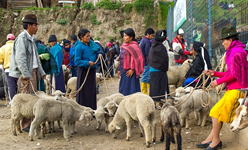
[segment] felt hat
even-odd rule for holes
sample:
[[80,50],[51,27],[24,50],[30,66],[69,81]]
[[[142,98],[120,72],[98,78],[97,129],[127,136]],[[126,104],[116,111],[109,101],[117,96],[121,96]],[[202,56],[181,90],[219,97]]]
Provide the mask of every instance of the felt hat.
[[53,42],[57,42],[57,39],[55,35],[50,35],[48,42],[48,43]]
[[156,41],[165,41],[167,36],[167,34],[166,30],[159,30],[155,33],[154,38]]
[[24,23],[30,23],[39,24],[37,22],[37,18],[35,14],[28,14],[24,17],[23,22]]
[[235,27],[231,26],[226,26],[228,27],[223,27],[221,31],[221,36],[220,40],[231,37],[235,35],[236,35],[240,34],[237,32]]

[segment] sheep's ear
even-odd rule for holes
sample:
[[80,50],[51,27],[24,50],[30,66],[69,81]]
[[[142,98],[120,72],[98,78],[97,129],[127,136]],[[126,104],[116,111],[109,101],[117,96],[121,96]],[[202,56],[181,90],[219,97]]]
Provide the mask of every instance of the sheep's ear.
[[105,114],[108,114],[108,112],[104,111]]
[[166,99],[161,99],[161,101],[166,102]]
[[117,107],[120,105],[116,104],[116,108]]
[[65,93],[62,93],[62,95],[65,95]]
[[92,110],[93,112],[94,115],[96,111],[96,110]]
[[179,102],[179,99],[174,97],[174,103],[176,106]]
[[122,129],[118,126],[116,126],[116,129],[118,130]]
[[82,120],[86,117],[83,115],[81,115],[79,119],[80,122]]

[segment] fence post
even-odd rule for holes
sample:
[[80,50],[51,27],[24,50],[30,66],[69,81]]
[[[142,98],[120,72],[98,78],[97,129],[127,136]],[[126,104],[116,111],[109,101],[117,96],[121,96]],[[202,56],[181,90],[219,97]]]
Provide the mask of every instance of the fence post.
[[209,31],[208,33],[209,37],[209,50],[210,62],[212,62],[212,52],[211,43],[212,45],[211,40],[211,0],[208,0],[208,17]]
[[[193,7],[192,9],[193,5],[192,0],[190,0],[190,8],[191,22],[191,44],[193,44]],[[190,48],[190,45],[189,46]]]

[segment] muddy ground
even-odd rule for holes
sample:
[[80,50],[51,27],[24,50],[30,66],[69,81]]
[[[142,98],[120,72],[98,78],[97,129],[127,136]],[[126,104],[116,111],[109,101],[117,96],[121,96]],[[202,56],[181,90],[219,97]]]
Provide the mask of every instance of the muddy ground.
[[[63,137],[62,129],[58,129],[57,123],[55,127],[56,132],[50,134],[46,134],[46,137],[42,139],[38,139],[34,138],[34,141],[29,141],[28,132],[20,133],[16,136],[12,136],[10,125],[10,108],[5,105],[5,101],[0,101],[0,150],[28,150],[37,149],[41,150],[52,149],[81,150],[142,150],[147,149],[144,144],[146,139],[143,137],[139,137],[138,131],[134,126],[132,129],[132,135],[130,141],[125,140],[126,135],[126,131],[120,134],[117,139],[113,139],[112,134],[104,132],[104,122],[102,125],[100,130],[95,130],[96,124],[95,120],[92,121],[90,126],[86,127],[83,123],[79,122],[76,123],[76,127],[79,132],[75,134],[70,138],[70,142],[66,142]],[[190,129],[182,128],[182,148],[192,150],[198,150],[195,145],[203,140],[207,137],[211,130],[211,123],[207,122],[205,127],[197,126],[197,123],[194,119],[193,113],[190,116]],[[231,141],[231,137],[223,131],[221,133],[221,139],[224,144],[222,148],[226,150],[248,150],[247,148],[241,147],[237,147],[235,141]],[[118,83],[119,79],[115,78],[114,77],[113,82],[110,79],[106,81],[107,88],[109,94],[117,93]],[[156,110],[157,117],[156,142],[159,142],[161,132],[160,131],[160,111]],[[98,99],[107,96],[104,82],[102,82],[100,86],[100,92],[97,96]],[[160,150],[165,149],[165,142],[162,143],[152,144],[149,150]],[[171,144],[171,149],[176,150],[176,144]]]

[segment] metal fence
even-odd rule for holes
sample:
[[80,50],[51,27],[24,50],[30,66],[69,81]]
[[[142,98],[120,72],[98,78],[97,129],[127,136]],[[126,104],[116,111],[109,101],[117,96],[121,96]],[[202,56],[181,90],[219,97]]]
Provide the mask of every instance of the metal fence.
[[[188,45],[188,49],[192,48],[193,41],[195,40],[199,40],[204,43],[209,52],[213,67],[214,67],[218,64],[220,59],[226,51],[222,45],[222,41],[218,39],[221,37],[221,29],[225,26],[231,25],[236,27],[237,31],[240,32],[239,37],[240,41],[246,44],[248,39],[248,0],[234,0],[236,1],[230,0],[186,0],[186,10],[187,18],[185,22],[179,27],[185,31],[184,37],[186,40]],[[170,43],[176,34],[173,30],[174,8],[177,2],[176,0],[174,7],[169,9],[167,20],[167,31]],[[196,37],[197,34],[198,39]]]

